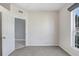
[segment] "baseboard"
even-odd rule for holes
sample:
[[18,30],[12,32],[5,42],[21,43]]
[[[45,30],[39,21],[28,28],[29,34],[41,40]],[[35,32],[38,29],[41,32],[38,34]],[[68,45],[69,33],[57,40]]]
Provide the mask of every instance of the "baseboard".
[[14,52],[15,50],[15,48],[7,55],[10,56],[10,54]]
[[26,46],[58,46],[58,44],[26,44]]
[[60,49],[61,48],[71,56],[73,56],[72,53],[63,46],[59,45]]

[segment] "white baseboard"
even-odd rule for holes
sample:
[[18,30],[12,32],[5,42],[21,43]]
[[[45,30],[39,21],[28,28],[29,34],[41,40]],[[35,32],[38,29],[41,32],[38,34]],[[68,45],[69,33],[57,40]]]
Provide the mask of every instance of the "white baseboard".
[[69,54],[69,55],[74,56],[70,51],[63,46],[59,45],[60,49],[61,48]]
[[26,46],[58,46],[58,44],[26,44]]
[[[8,56],[15,51],[15,48],[7,55]],[[2,54],[2,56],[3,56],[3,55]]]

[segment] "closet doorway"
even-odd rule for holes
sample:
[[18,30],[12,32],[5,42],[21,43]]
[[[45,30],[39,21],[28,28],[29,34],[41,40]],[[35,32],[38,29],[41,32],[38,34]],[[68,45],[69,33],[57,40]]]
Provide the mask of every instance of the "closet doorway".
[[15,49],[23,48],[25,45],[25,20],[24,19],[16,18],[15,19]]

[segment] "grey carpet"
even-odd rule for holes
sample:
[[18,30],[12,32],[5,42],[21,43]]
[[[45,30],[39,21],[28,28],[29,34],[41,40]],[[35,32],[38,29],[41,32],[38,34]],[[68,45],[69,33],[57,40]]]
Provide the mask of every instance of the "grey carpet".
[[40,46],[28,46],[30,47],[26,47],[18,49],[17,49],[11,54],[9,55],[12,56],[69,56],[69,54],[68,54],[63,50],[59,47],[46,46],[41,47],[43,46],[38,47]]
[[20,40],[16,40],[15,43],[15,47],[16,49],[23,48],[25,45],[25,41]]

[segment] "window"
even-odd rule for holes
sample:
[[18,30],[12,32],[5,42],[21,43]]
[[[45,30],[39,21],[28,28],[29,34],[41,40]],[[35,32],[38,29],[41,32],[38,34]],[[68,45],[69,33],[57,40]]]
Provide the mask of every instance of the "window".
[[73,22],[75,26],[74,27],[74,35],[75,33],[74,37],[75,43],[74,41],[75,44],[73,45],[77,48],[79,48],[79,8],[76,8],[74,11],[74,15],[75,19],[74,17],[74,22]]

